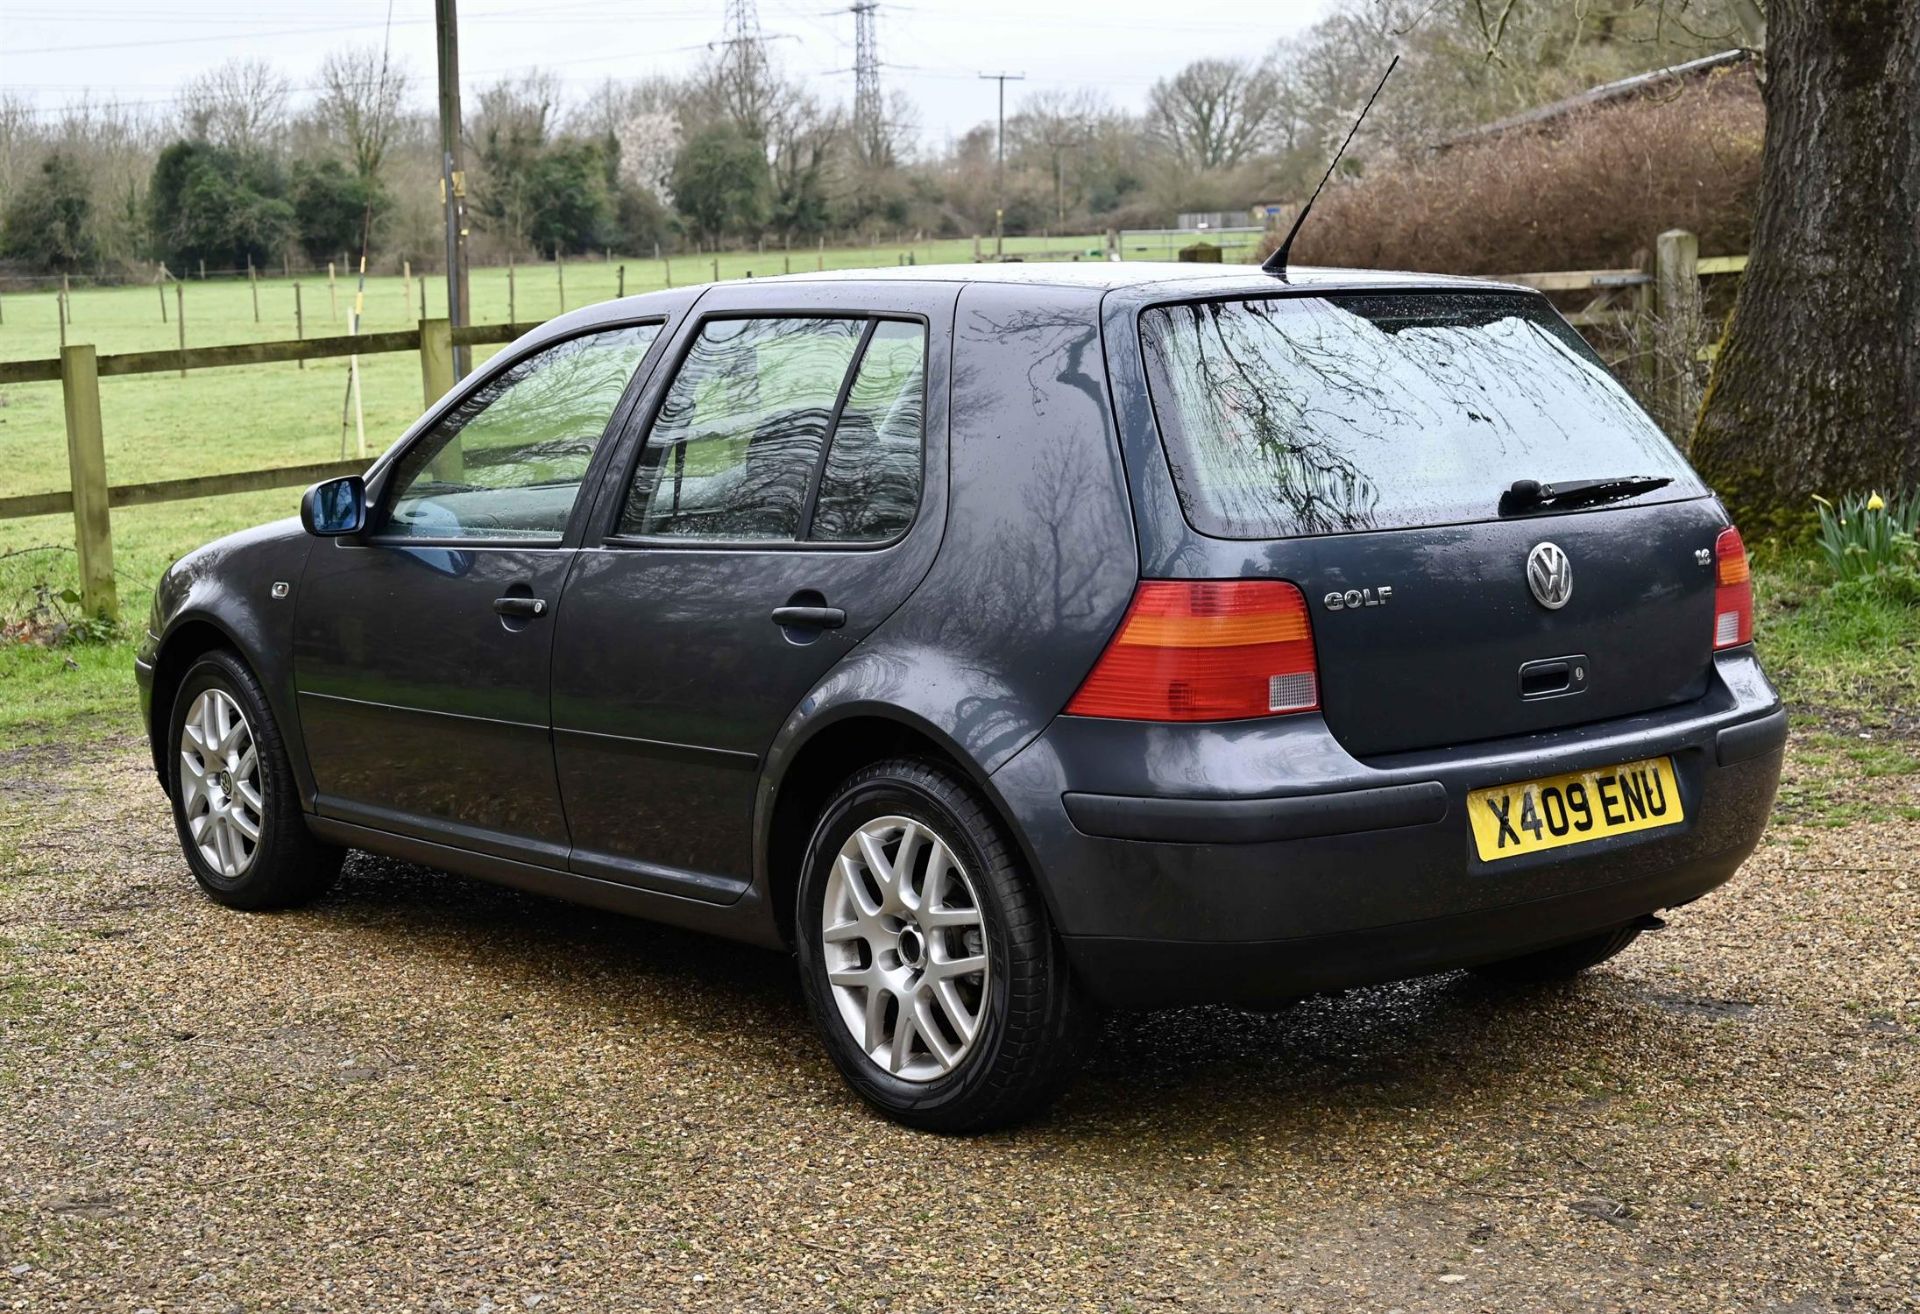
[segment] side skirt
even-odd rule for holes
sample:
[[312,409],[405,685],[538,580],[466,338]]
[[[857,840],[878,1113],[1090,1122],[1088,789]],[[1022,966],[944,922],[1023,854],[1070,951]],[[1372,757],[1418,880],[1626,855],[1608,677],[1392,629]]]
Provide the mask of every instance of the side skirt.
[[322,841],[376,853],[566,901],[776,949],[785,947],[761,891],[749,888],[737,901],[724,905],[581,875],[309,814],[305,817],[309,830]]

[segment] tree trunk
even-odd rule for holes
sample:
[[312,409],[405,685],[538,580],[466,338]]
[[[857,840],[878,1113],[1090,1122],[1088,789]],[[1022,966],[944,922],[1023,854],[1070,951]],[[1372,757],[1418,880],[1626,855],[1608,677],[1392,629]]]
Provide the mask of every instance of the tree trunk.
[[1692,459],[1752,535],[1800,529],[1811,510],[1811,496],[1920,485],[1920,107],[1920,7],[1911,0],[1774,0],[1768,7],[1767,127],[1753,245],[1736,308],[1711,375],[1693,440]]

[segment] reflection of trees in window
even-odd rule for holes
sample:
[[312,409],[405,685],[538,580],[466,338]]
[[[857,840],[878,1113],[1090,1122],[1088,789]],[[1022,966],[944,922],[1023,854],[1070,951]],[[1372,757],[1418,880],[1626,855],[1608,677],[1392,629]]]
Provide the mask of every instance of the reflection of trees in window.
[[481,391],[492,393],[460,430],[468,481],[478,486],[521,486],[583,477],[590,457],[639,360],[657,332],[657,326],[637,326],[564,342],[510,368],[498,383]]
[[650,433],[621,524],[621,533],[733,539],[790,538],[796,536],[809,485],[843,381],[868,322],[860,319],[786,318],[717,320],[704,325],[670,387]]
[[1671,449],[1583,343],[1526,299],[1502,294],[1373,294],[1173,306],[1146,315],[1142,337],[1182,502],[1235,533],[1315,533],[1471,518],[1490,513],[1500,488],[1517,476],[1550,479],[1671,469],[1677,463]]
[[[633,373],[660,330],[657,324],[625,326],[564,341],[511,364],[456,403],[429,434],[409,448],[395,474],[396,496],[384,527],[387,532],[453,536],[558,536],[573,502],[570,488],[577,487]],[[544,490],[538,495],[511,496],[517,490]]]
[[906,530],[918,505],[925,406],[925,330],[917,323],[888,321],[877,323],[832,436],[810,532],[812,538],[827,541],[884,541]]

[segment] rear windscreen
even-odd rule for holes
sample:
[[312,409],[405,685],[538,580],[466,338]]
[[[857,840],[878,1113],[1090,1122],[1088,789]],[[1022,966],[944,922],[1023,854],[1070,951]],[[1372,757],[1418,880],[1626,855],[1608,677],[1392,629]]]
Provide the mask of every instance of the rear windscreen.
[[1259,538],[1456,523],[1493,518],[1503,491],[1518,478],[1542,481],[1668,476],[1674,483],[1636,500],[1669,500],[1705,492],[1682,458],[1575,332],[1538,296],[1497,293],[1356,294],[1175,304],[1150,308],[1141,315],[1142,342],[1156,414],[1185,514],[1199,531],[1219,537]]

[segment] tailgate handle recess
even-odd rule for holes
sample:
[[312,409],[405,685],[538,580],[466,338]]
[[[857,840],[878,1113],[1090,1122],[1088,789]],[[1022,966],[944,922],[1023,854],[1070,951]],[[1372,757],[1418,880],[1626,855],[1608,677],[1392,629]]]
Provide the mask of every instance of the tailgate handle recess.
[[1590,663],[1585,655],[1578,654],[1529,661],[1519,668],[1519,692],[1523,701],[1565,696],[1584,692],[1588,683]]

